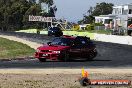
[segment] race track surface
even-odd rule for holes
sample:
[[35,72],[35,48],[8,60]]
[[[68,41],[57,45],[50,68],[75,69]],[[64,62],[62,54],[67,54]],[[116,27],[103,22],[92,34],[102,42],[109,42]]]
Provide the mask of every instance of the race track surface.
[[[88,67],[86,68],[93,67],[93,68],[100,67],[110,67],[114,68],[123,67],[132,67],[132,46],[117,44],[101,42],[94,41],[97,47],[98,53],[97,57],[92,61],[79,60],[75,60],[71,62],[62,62],[56,61],[58,62],[53,61],[49,61],[41,63],[42,62],[40,62],[36,59],[23,60],[17,61],[1,61],[0,64],[0,68],[75,68]],[[37,37],[35,37],[39,35],[37,35],[35,36],[34,34],[33,38],[29,37],[30,36],[23,37],[19,35],[18,37],[26,38],[26,40],[33,41],[41,43],[44,42],[45,44],[48,40],[49,41],[53,38],[49,37],[49,38],[46,36]],[[46,41],[45,40],[46,38]]]
[[94,68],[98,67],[102,67],[100,68],[105,67],[103,68],[108,67],[116,68],[119,67],[131,67],[132,65],[132,48],[131,46],[115,44],[99,42],[96,42],[97,46],[98,52],[99,53],[97,57],[92,61],[79,60],[75,60],[71,62],[67,62],[51,61],[44,62],[42,63],[40,62],[36,59],[25,60],[11,61],[6,61],[0,62],[0,68],[75,68],[88,67],[86,68],[93,67]]

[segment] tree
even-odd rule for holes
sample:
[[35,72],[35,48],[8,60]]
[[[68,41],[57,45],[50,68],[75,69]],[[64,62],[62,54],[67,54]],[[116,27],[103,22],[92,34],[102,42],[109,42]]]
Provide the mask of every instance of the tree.
[[43,13],[43,17],[44,15],[47,16],[48,15],[50,17],[55,17],[55,14],[57,10],[56,4],[55,6],[53,0],[39,0],[39,4],[41,5],[41,3],[46,3],[48,6],[48,13]]
[[[1,30],[8,31],[15,30],[24,28],[28,28],[32,27],[37,28],[42,28],[41,23],[39,22],[29,22],[28,19],[29,15],[36,15],[51,16],[55,16],[55,13],[53,12],[57,11],[56,9],[52,8],[50,9],[49,13],[43,13],[42,15],[41,11],[42,12],[40,4],[38,4],[37,5],[36,0],[0,0],[0,30],[3,29]],[[51,7],[53,4],[53,0],[41,0],[41,2],[48,4]]]
[[50,6],[52,6],[54,4],[53,0],[39,0],[40,3],[45,3],[49,5]]
[[78,24],[90,24],[94,22],[95,18],[91,15],[86,16],[86,14],[83,18],[83,20],[78,21]]
[[111,14],[113,9],[112,6],[113,8],[113,4],[111,3],[107,3],[103,2],[101,3],[97,3],[95,7],[94,8],[94,9],[92,13],[93,16],[106,15]]
[[82,20],[77,23],[81,23],[79,22],[83,23],[87,24],[85,23],[89,24],[94,22],[94,16],[105,15],[111,14],[113,9],[112,6],[113,8],[113,4],[111,3],[107,3],[103,2],[101,3],[97,3],[95,7],[90,7],[88,11],[86,12],[90,15],[84,15],[83,20]]
[[90,6],[90,9],[86,12],[90,14],[88,15],[92,15],[93,11],[93,7]]

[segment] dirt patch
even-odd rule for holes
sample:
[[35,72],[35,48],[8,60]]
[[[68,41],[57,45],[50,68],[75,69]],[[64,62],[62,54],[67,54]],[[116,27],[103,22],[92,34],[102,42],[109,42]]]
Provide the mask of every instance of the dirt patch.
[[[81,76],[81,69],[0,69],[0,87],[5,88],[82,88],[78,80]],[[106,69],[97,68],[99,69],[87,69],[85,70],[89,71],[89,78],[92,79],[121,79],[128,80],[132,81],[132,72],[131,68],[129,69],[122,69],[124,68],[116,69],[104,68]],[[89,86],[85,88],[116,88],[118,87],[116,86],[108,86],[110,87],[102,86]],[[132,87],[132,86],[121,86],[117,88],[130,88]]]
[[[79,82],[78,80],[81,74],[40,74],[42,75],[38,74],[0,74],[0,84],[1,82],[0,87],[3,88],[82,88],[82,87]],[[101,74],[95,73],[94,74],[90,74],[90,79],[127,79],[132,81],[132,74],[124,74],[120,75],[116,74],[104,74],[106,75],[99,73]],[[103,86],[89,86],[85,88],[115,88],[118,86],[114,86],[110,87],[112,86],[107,87]],[[121,87],[117,87],[120,88],[131,88],[132,86],[119,86]]]

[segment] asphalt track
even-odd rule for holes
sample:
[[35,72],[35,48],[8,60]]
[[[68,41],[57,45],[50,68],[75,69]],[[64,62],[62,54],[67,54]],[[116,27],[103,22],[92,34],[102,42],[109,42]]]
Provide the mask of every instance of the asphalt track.
[[[13,61],[0,61],[0,68],[24,68],[28,69],[33,68],[35,69],[40,68],[71,68],[69,69],[74,68],[83,68],[81,67],[92,68],[92,67],[95,68],[99,67],[103,68],[108,67],[117,68],[124,67],[131,68],[132,66],[132,46],[128,45],[115,44],[111,43],[100,42],[94,41],[97,47],[98,53],[97,57],[92,61],[79,60],[75,60],[71,62],[67,62],[51,61],[44,62],[42,63],[40,62],[36,59],[25,60]],[[36,38],[40,43],[41,39],[39,39]],[[34,42],[35,40],[35,39],[33,40]],[[50,37],[49,39],[51,39]],[[29,39],[31,40],[33,39]]]
[[94,68],[98,67],[102,67],[100,68],[105,67],[103,68],[108,67],[116,68],[119,67],[132,67],[132,47],[130,46],[122,45],[107,43],[100,42],[96,42],[97,46],[98,52],[99,53],[97,57],[92,61],[79,60],[75,60],[71,62],[67,62],[51,61],[44,62],[42,63],[40,62],[36,59],[25,60],[11,61],[1,61],[0,64],[0,68],[75,68],[88,67],[86,68],[93,67]]

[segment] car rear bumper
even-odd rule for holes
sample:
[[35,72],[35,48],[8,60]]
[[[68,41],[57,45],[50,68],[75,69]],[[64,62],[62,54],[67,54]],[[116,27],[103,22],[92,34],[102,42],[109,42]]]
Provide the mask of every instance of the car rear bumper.
[[34,56],[36,58],[43,58],[53,60],[59,60],[57,59],[62,58],[62,55],[60,54],[47,53],[43,53],[39,52],[40,53],[36,52]]

